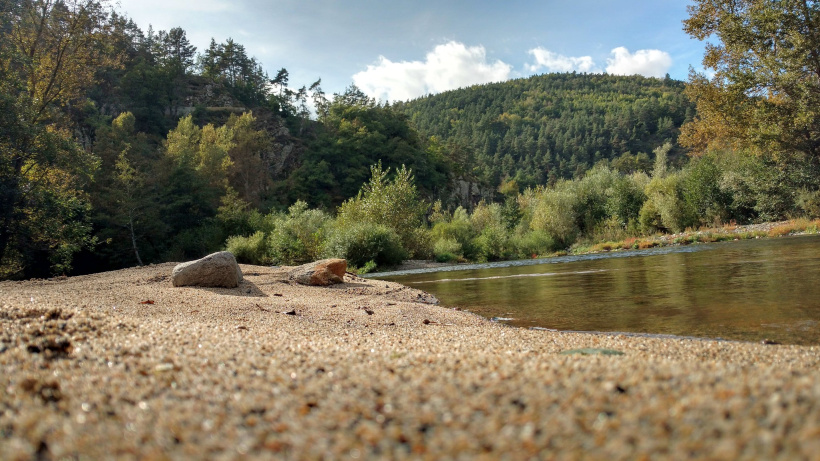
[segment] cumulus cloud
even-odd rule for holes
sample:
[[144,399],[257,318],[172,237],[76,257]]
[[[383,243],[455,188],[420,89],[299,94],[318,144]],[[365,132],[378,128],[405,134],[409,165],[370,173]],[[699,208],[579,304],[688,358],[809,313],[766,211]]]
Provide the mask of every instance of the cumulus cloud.
[[118,0],[121,7],[131,16],[141,13],[151,13],[155,15],[159,11],[173,10],[177,11],[200,12],[219,12],[229,10],[232,6],[230,0],[177,0],[173,1],[161,0]]
[[606,72],[610,74],[621,75],[633,75],[637,74],[641,75],[661,78],[666,74],[672,64],[672,58],[667,52],[652,49],[648,50],[639,50],[634,53],[630,53],[628,49],[624,47],[617,47],[611,51],[612,57],[607,60]]
[[601,72],[594,62],[592,56],[573,57],[565,56],[540,47],[529,50],[529,54],[533,55],[535,59],[535,63],[526,67],[532,72],[536,72],[544,69],[548,72],[570,72],[574,71],[592,73]]
[[362,91],[372,97],[394,101],[411,99],[425,95],[477,84],[509,80],[512,67],[500,60],[491,63],[487,61],[486,51],[483,46],[470,47],[458,42],[452,41],[435,47],[431,52],[427,53],[425,61],[406,61],[394,62],[383,56],[373,65],[368,65],[366,70],[353,75],[353,81]]
[[[672,58],[667,52],[651,49],[639,50],[632,54],[626,47],[618,47],[611,50],[611,57],[607,59],[606,73],[617,75],[641,75],[649,77],[663,77],[672,65]],[[559,54],[540,47],[528,51],[535,59],[534,63],[526,66],[529,71],[536,72],[543,70],[547,72],[576,72],[598,73],[603,71],[594,61],[591,56],[572,57]]]

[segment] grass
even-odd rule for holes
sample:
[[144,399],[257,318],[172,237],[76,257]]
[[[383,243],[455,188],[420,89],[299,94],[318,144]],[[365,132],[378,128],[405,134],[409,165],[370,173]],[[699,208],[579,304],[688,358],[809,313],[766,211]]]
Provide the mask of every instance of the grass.
[[804,218],[798,218],[772,228],[768,233],[768,237],[777,237],[802,233],[817,234],[820,227],[820,219],[812,220]]

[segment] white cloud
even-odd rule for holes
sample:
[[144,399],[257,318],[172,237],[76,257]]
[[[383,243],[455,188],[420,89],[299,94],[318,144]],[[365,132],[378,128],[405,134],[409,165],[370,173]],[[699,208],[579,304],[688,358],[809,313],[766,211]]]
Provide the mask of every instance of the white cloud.
[[509,80],[512,67],[500,60],[493,63],[487,63],[486,51],[483,46],[468,47],[458,42],[452,41],[445,44],[437,46],[427,54],[425,61],[407,61],[393,62],[383,56],[379,57],[378,64],[368,65],[366,70],[353,74],[353,81],[362,91],[372,97],[394,101],[410,99],[433,93],[437,93],[470,85]]
[[608,74],[623,75],[633,75],[638,74],[651,77],[656,77],[660,78],[664,76],[672,65],[672,58],[668,53],[660,50],[639,50],[634,53],[630,53],[628,49],[624,47],[617,47],[611,51],[612,58],[607,59],[607,65],[606,70]]
[[176,0],[172,1],[164,0],[119,0],[122,10],[126,11],[131,16],[134,14],[153,14],[155,17],[160,12],[171,10],[177,11],[198,12],[218,12],[225,11],[231,8],[231,2],[228,0]]
[[596,73],[601,72],[594,62],[592,56],[571,57],[562,55],[540,47],[529,50],[529,54],[533,55],[535,59],[535,63],[526,67],[533,73],[545,68],[547,72],[570,72],[575,71],[579,72]]
[[[639,50],[632,54],[626,47],[618,47],[611,50],[611,57],[607,59],[606,73],[617,75],[641,75],[649,77],[663,77],[672,66],[672,58],[668,53],[660,50]],[[570,72],[575,71],[579,72],[598,73],[603,71],[596,64],[591,56],[572,57],[559,54],[540,47],[528,51],[535,59],[535,63],[527,66],[528,71],[537,72],[544,69],[548,72]]]

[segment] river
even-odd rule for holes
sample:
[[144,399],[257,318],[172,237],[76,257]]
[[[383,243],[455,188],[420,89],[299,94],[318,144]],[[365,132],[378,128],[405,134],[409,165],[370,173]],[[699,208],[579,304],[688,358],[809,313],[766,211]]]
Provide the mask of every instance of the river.
[[786,344],[820,345],[820,236],[814,235],[683,246],[455,267],[445,270],[374,274],[376,278],[394,281],[432,293],[447,307],[456,307],[518,327],[579,331],[624,332],[754,341],[768,341]]

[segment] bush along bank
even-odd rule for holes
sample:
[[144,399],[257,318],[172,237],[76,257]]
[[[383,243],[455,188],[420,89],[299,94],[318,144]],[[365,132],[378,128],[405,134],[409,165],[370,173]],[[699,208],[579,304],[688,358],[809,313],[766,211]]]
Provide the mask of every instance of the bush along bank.
[[[557,254],[592,252],[777,236],[792,233],[816,233],[820,216],[820,186],[814,163],[796,158],[775,160],[742,152],[716,153],[693,159],[681,169],[668,168],[666,158],[670,144],[654,150],[654,168],[649,172],[622,173],[601,162],[580,179],[559,181],[553,185],[517,191],[514,178],[505,182],[499,202],[480,202],[470,210],[460,207],[448,211],[439,201],[429,204],[418,195],[411,171],[403,167],[392,173],[378,164],[371,167],[371,179],[361,189],[357,196],[343,203],[333,215],[298,201],[285,212],[262,214],[241,204],[236,197],[224,201],[218,219],[230,228],[244,230],[229,238],[226,245],[242,263],[292,265],[327,257],[346,258],[354,269],[364,272],[392,267],[407,259],[433,259],[439,262],[473,262],[541,257]],[[749,223],[783,221],[775,225],[749,225]]]

